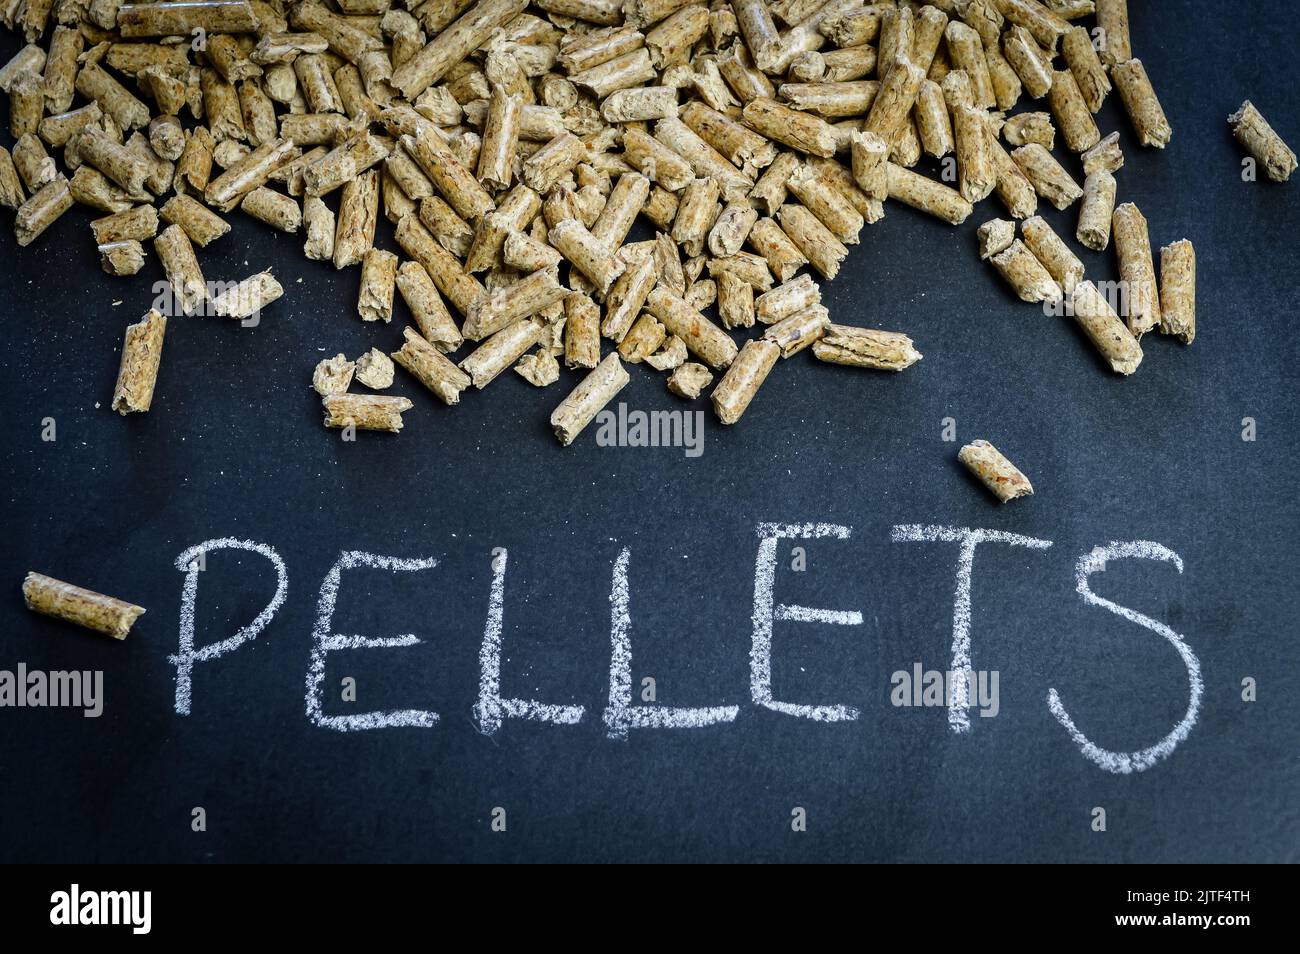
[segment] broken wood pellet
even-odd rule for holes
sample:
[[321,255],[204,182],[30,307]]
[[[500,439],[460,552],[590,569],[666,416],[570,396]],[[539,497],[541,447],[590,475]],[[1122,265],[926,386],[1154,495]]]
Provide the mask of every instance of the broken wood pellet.
[[748,341],[740,350],[711,394],[711,401],[716,414],[721,422],[728,425],[736,423],[744,413],[781,354],[779,345],[767,339],[755,339]]
[[324,359],[318,363],[313,372],[312,383],[313,389],[322,396],[345,393],[351,384],[356,368],[356,363],[348,360],[344,354],[339,353],[335,357]]
[[769,326],[764,332],[763,337],[779,346],[782,358],[787,358],[811,345],[822,336],[829,323],[829,311],[823,306],[815,303]]
[[1033,494],[1033,487],[1023,473],[989,442],[984,440],[976,440],[962,447],[959,452],[958,457],[962,464],[1002,503]]
[[170,285],[173,303],[185,314],[196,313],[207,298],[207,287],[188,236],[179,225],[171,225],[154,239],[155,250],[163,267],[166,278]]
[[562,445],[568,446],[579,434],[630,380],[617,353],[610,353],[593,369],[585,377],[551,414],[550,423]]
[[210,305],[213,314],[242,321],[248,321],[260,315],[261,310],[283,296],[284,290],[269,270],[254,275],[237,283],[226,290],[212,297]]
[[409,327],[403,329],[404,343],[401,349],[391,354],[392,360],[416,377],[424,386],[447,405],[458,404],[461,392],[471,384],[470,374],[453,363],[423,337]]
[[977,230],[977,237],[979,244],[979,253],[981,260],[986,260],[1008,248],[1015,239],[1015,223],[1001,219],[993,219],[981,225]]
[[545,387],[556,382],[559,378],[560,374],[559,364],[553,355],[547,350],[541,350],[523,356],[515,365],[514,370],[527,381],[537,387]]
[[379,431],[394,433],[399,432],[403,426],[402,413],[412,408],[412,402],[404,397],[352,393],[328,394],[322,398],[322,405],[325,413],[324,426],[331,428]]
[[1129,331],[1138,338],[1161,324],[1161,311],[1151,244],[1146,220],[1135,204],[1125,203],[1114,210],[1113,217],[1116,250],[1122,287],[1126,293],[1126,320]]
[[1117,183],[1113,175],[1104,170],[1098,170],[1089,175],[1085,181],[1083,201],[1080,206],[1076,237],[1080,244],[1095,251],[1104,251],[1110,243],[1111,221],[1115,206]]
[[1019,114],[1008,119],[1002,130],[1002,136],[1010,146],[1017,147],[1033,143],[1037,143],[1049,151],[1055,147],[1055,128],[1048,113],[1040,112],[1029,112]]
[[25,604],[28,609],[120,640],[125,639],[135,621],[146,612],[144,608],[29,570],[24,580],[22,590]]
[[1114,372],[1125,375],[1132,375],[1141,363],[1143,356],[1141,345],[1119,317],[1112,306],[1093,283],[1087,280],[1076,283],[1070,302],[1070,309],[1075,319]]
[[990,261],[1023,302],[1033,303],[1062,300],[1062,289],[1034,254],[1019,240],[1015,240],[1004,250],[990,257]]
[[373,390],[384,390],[391,386],[394,380],[394,364],[388,355],[376,348],[372,348],[357,359],[355,366],[355,381]]
[[139,322],[128,326],[126,330],[119,371],[111,404],[112,409],[123,415],[146,412],[150,409],[155,389],[166,327],[166,318],[152,308]]
[[668,337],[664,325],[649,313],[643,313],[637,319],[619,344],[617,349],[620,356],[625,362],[632,364],[639,363],[658,350]]
[[362,321],[391,321],[393,300],[399,258],[393,253],[386,250],[371,248],[366,251],[362,259],[360,286],[357,309]]
[[881,370],[901,371],[921,360],[922,356],[915,348],[911,338],[904,334],[842,325],[826,324],[820,337],[812,343],[814,357],[824,362],[848,366]]
[[100,255],[101,267],[106,274],[118,277],[136,275],[144,265],[145,252],[141,242],[133,239],[99,244],[97,248]]
[[1105,171],[1113,174],[1124,166],[1124,157],[1119,142],[1119,132],[1112,132],[1103,138],[1092,148],[1082,154],[1081,159],[1086,177],[1098,171]]
[[1256,161],[1263,165],[1266,175],[1275,182],[1286,182],[1297,167],[1297,158],[1294,152],[1275,131],[1250,100],[1246,100],[1237,111],[1228,117],[1228,122],[1233,131],[1234,135]]
[[1184,344],[1191,344],[1196,335],[1196,262],[1195,249],[1189,240],[1184,239],[1161,248],[1160,305],[1161,318],[1159,329],[1161,333],[1175,336]]

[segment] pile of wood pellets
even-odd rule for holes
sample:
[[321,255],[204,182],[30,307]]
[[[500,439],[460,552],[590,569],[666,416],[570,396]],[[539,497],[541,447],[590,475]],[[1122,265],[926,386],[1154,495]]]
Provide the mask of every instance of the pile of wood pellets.
[[[1126,0],[706,0],[206,0],[125,4],[118,0],[0,0],[0,19],[29,42],[0,72],[16,145],[0,154],[0,203],[16,210],[17,241],[27,246],[76,202],[104,214],[90,224],[106,273],[137,274],[151,242],[172,289],[170,313],[248,319],[284,294],[268,270],[219,287],[205,278],[194,251],[221,239],[236,208],[281,231],[303,234],[305,256],[359,271],[359,318],[390,322],[397,291],[414,319],[400,350],[323,360],[312,375],[330,427],[398,431],[410,400],[387,394],[397,364],[449,406],[510,368],[539,388],[558,381],[561,363],[586,374],[550,417],[558,439],[567,446],[628,381],[627,363],[665,373],[670,392],[694,400],[706,390],[721,422],[737,422],[776,363],[806,349],[823,362],[899,372],[922,357],[905,333],[833,324],[814,276],[832,280],[864,227],[882,220],[889,199],[957,224],[994,193],[1009,217],[980,227],[980,250],[1024,301],[1053,303],[1075,318],[1114,371],[1129,375],[1142,360],[1141,336],[1155,330],[1190,342],[1195,334],[1195,251],[1186,239],[1162,248],[1157,276],[1146,220],[1132,202],[1115,207],[1121,155],[1117,131],[1103,137],[1093,117],[1115,87],[1141,144],[1162,149],[1173,134],[1145,68],[1131,49]],[[154,309],[128,328],[112,407],[124,414],[150,408],[168,318]],[[1114,238],[1126,300],[1118,306],[1089,281],[1071,247],[1035,212],[1040,197],[1062,210],[1081,200],[1077,241],[1098,251]],[[1229,122],[1272,179],[1287,179],[1297,160],[1249,102]],[[374,247],[380,210],[395,226],[397,251]],[[1053,154],[1058,136],[1084,172],[1082,185]],[[923,155],[946,160],[938,178],[912,171]],[[653,240],[627,241],[638,217],[654,228]],[[1014,113],[1027,97],[1048,109]]]

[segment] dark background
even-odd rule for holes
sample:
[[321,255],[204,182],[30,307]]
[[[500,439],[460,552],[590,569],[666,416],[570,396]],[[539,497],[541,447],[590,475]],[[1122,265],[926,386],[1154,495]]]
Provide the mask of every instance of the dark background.
[[[1140,204],[1156,247],[1188,236],[1199,258],[1199,335],[1191,348],[1152,334],[1134,378],[1111,376],[1073,324],[1016,301],[975,251],[974,228],[1003,209],[991,198],[958,230],[892,203],[823,294],[836,321],[909,332],[926,358],[900,376],[829,367],[801,354],[777,367],[739,426],[724,430],[708,411],[703,457],[688,460],[679,449],[596,447],[593,429],[562,450],[546,421],[577,375],[541,393],[511,373],[447,409],[401,371],[394,391],[415,401],[401,436],[362,434],[354,444],[323,428],[309,374],[320,357],[400,344],[404,305],[388,327],[364,326],[354,312],[358,273],[304,260],[301,242],[232,213],[233,232],[199,255],[208,280],[238,279],[271,265],[287,290],[253,330],[219,319],[172,320],[152,412],[124,419],[108,410],[124,328],[146,311],[161,270],[154,255],[134,280],[102,275],[81,207],[23,251],[0,235],[5,294],[0,398],[6,410],[0,668],[104,669],[106,710],[97,721],[60,709],[0,711],[0,858],[17,861],[510,860],[1296,861],[1300,821],[1295,644],[1296,301],[1300,184],[1245,183],[1225,117],[1248,96],[1291,144],[1300,143],[1292,36],[1276,28],[1276,4],[1238,2],[1229,17],[1212,4],[1133,4],[1133,36],[1175,131],[1165,152],[1139,148],[1114,93],[1098,118],[1103,134],[1119,127],[1126,156],[1118,198]],[[195,672],[193,716],[172,712],[181,578],[172,561],[187,546],[227,535],[271,544],[289,565],[289,600],[255,643]],[[940,709],[893,709],[887,698],[893,670],[947,667],[956,547],[889,542],[891,525],[916,522],[1002,529],[1055,541],[1046,553],[985,544],[975,559],[973,666],[1001,671],[1001,714],[955,736]],[[863,627],[777,623],[774,681],[779,699],[860,706],[860,721],[826,726],[753,707],[747,683],[758,522],[843,522],[854,538],[808,543],[809,572],[778,571],[777,601],[863,611]],[[1206,687],[1198,725],[1171,758],[1136,776],[1111,776],[1084,759],[1045,707],[1048,687],[1057,687],[1079,726],[1102,747],[1134,751],[1161,739],[1187,708],[1186,671],[1164,639],[1080,601],[1073,566],[1092,546],[1132,538],[1158,541],[1183,555],[1187,568],[1127,560],[1093,579],[1098,593],[1169,623],[1199,656]],[[328,712],[431,707],[443,715],[438,727],[343,734],[310,725],[302,701],[319,585],[343,549],[442,561],[428,573],[345,575],[334,630],[345,633],[420,635],[421,647],[333,655],[326,679]],[[740,705],[736,723],[697,730],[634,730],[628,742],[607,740],[599,717],[608,693],[610,567],[621,546],[631,547],[633,682],[654,675],[662,705]],[[512,721],[487,739],[472,720],[493,547],[508,547],[503,693],[588,707],[576,728]],[[87,585],[149,608],[123,644],[24,612],[19,585],[28,568]],[[215,555],[200,581],[198,644],[227,637],[265,606],[275,580],[264,559]],[[1038,494],[1000,508],[960,470],[940,428],[953,416],[960,441],[990,438],[1032,478]],[[639,366],[621,397],[631,408],[683,408],[655,371]],[[1114,255],[1083,252],[1091,279],[1117,279]],[[356,707],[336,701],[344,674],[360,682]],[[1077,208],[1045,216],[1072,237]],[[509,831],[488,830],[494,805],[508,809]],[[791,807],[808,810],[808,832],[790,832]],[[1244,676],[1259,680],[1259,702],[1240,701]],[[1092,807],[1107,808],[1108,832],[1089,830]],[[190,810],[207,809],[208,832],[190,832]],[[40,441],[44,417],[56,418],[58,441]],[[1258,441],[1242,442],[1242,418],[1258,421]]]

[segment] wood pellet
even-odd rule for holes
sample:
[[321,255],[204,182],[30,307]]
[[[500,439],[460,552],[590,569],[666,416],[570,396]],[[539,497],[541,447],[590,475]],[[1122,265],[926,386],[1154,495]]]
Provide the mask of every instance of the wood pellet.
[[[1189,343],[1195,335],[1195,252],[1187,239],[1161,247],[1158,277],[1151,239],[1168,240],[1128,199],[1118,132],[1103,133],[1095,117],[1114,88],[1141,144],[1163,148],[1173,135],[1152,80],[1131,41],[1126,1],[962,0],[920,4],[747,0],[701,4],[670,0],[440,0],[416,5],[253,2],[57,4],[31,1],[11,16],[29,42],[0,72],[14,148],[0,151],[0,205],[14,210],[18,244],[34,244],[76,203],[92,209],[90,235],[106,273],[130,277],[157,255],[180,313],[247,319],[287,291],[270,273],[204,276],[196,252],[224,238],[239,215],[299,237],[305,258],[355,270],[356,314],[378,330],[399,318],[403,344],[314,364],[327,427],[399,432],[409,399],[349,390],[390,388],[394,363],[448,406],[512,368],[531,385],[546,388],[569,373],[586,375],[551,417],[558,440],[568,445],[627,382],[629,363],[665,376],[670,393],[691,401],[706,393],[724,425],[739,421],[767,376],[806,349],[823,363],[901,372],[922,357],[907,334],[838,324],[818,282],[834,280],[871,227],[903,205],[957,227],[993,194],[1008,218],[983,215],[976,250],[1024,301],[1065,306],[1116,372],[1131,374],[1141,360],[1140,336],[1155,329]],[[124,414],[151,408],[166,317],[153,311],[128,328],[112,407]],[[1127,300],[1122,316],[1100,295],[1071,246],[1036,214],[1040,197],[1063,211],[1081,199],[1075,241],[1094,252],[1114,245]],[[1228,120],[1236,137],[1271,180],[1287,181],[1296,156],[1248,100]],[[381,215],[393,224],[394,248],[377,228]],[[207,36],[201,52],[188,44],[197,29]]]

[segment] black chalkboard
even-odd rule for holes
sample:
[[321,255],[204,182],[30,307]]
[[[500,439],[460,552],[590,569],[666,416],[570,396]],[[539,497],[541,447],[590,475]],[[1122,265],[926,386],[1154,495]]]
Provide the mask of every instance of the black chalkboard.
[[[5,410],[2,669],[103,670],[104,713],[22,708],[0,710],[0,857],[7,861],[460,860],[1297,861],[1300,832],[1295,639],[1297,507],[1296,302],[1300,184],[1247,183],[1225,117],[1250,97],[1291,143],[1300,143],[1292,40],[1263,0],[1219,6],[1172,0],[1133,6],[1133,37],[1175,129],[1168,150],[1140,149],[1114,95],[1099,116],[1103,132],[1120,129],[1126,158],[1118,194],[1143,208],[1157,246],[1188,236],[1199,254],[1199,335],[1191,348],[1151,335],[1141,370],[1129,380],[1109,375],[1073,324],[1017,302],[975,251],[974,228],[1001,210],[989,203],[957,230],[892,204],[823,293],[836,321],[909,332],[925,359],[899,376],[827,367],[802,354],[778,366],[739,425],[725,430],[706,412],[700,456],[678,448],[598,447],[591,430],[562,450],[546,419],[577,376],[541,392],[511,374],[447,409],[400,372],[395,390],[415,402],[400,436],[364,434],[350,444],[323,428],[309,373],[321,356],[400,344],[405,311],[386,328],[361,324],[354,311],[358,274],[303,260],[297,238],[232,215],[234,232],[200,254],[209,279],[237,279],[270,265],[287,290],[255,329],[216,319],[172,321],[152,412],[123,420],[108,409],[124,327],[145,312],[161,274],[155,256],[132,281],[100,273],[82,209],[71,211],[34,247],[19,251],[7,226],[0,240],[5,296],[0,396]],[[226,536],[272,547],[287,568],[285,602],[254,640],[193,670],[191,715],[175,712],[185,549]],[[1051,541],[1047,550],[982,542],[972,566],[972,666],[1000,674],[999,714],[952,732],[945,709],[891,705],[891,673],[948,667],[960,545],[896,540],[908,525],[975,528]],[[1169,756],[1142,772],[1112,774],[1087,758],[1048,708],[1053,688],[1082,733],[1107,750],[1138,751],[1162,740],[1188,711],[1189,671],[1169,640],[1081,596],[1079,562],[1109,542],[1152,541],[1182,560],[1118,559],[1086,579],[1092,592],[1168,627],[1194,652],[1204,685],[1194,726]],[[754,704],[750,677],[762,524],[844,526],[851,535],[775,543],[774,603],[862,614],[860,623],[777,620],[770,680],[775,700],[854,707],[856,720],[822,723]],[[438,564],[420,572],[345,569],[328,635],[417,636],[418,646],[332,652],[321,675],[323,717],[382,710],[436,710],[435,725],[345,732],[313,723],[305,705],[323,583],[347,550]],[[626,549],[631,693],[640,707],[644,677],[655,679],[656,707],[735,707],[734,720],[700,728],[636,728],[610,739],[611,583]],[[276,572],[263,554],[219,550],[197,572],[196,645],[231,638],[273,599]],[[24,612],[18,586],[29,568],[89,586],[149,608],[123,644]],[[503,574],[501,694],[584,709],[574,726],[507,718],[488,736],[479,721],[480,658],[494,577]],[[990,438],[1033,479],[1037,495],[999,508],[957,465],[945,418],[960,441]],[[637,367],[620,399],[632,410],[684,409],[656,373]],[[1091,277],[1117,279],[1113,254],[1083,253]],[[1046,218],[1072,236],[1075,209]],[[357,702],[340,699],[343,677],[356,679]],[[1257,681],[1257,702],[1243,701],[1245,678]],[[205,809],[206,832],[192,831],[194,808]]]

